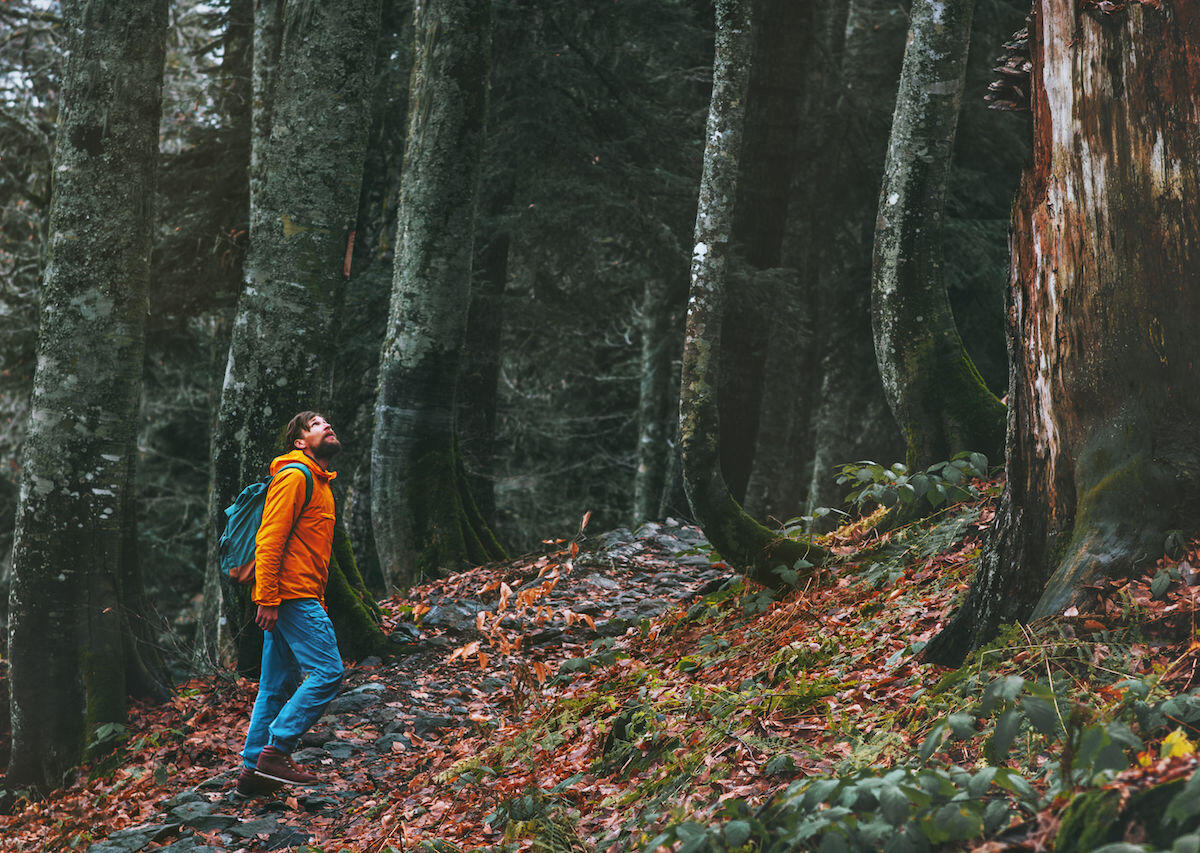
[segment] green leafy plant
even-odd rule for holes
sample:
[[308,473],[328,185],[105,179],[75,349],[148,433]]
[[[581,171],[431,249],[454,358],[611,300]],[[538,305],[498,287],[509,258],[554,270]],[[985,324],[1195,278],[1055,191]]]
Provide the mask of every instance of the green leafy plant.
[[852,484],[852,488],[845,501],[854,505],[861,511],[872,505],[891,507],[898,504],[904,507],[923,502],[936,509],[942,506],[978,497],[980,492],[971,480],[987,478],[987,457],[977,452],[962,452],[949,461],[934,463],[921,472],[912,473],[904,463],[897,462],[887,467],[873,461],[861,461],[839,465],[836,482],[840,485]]

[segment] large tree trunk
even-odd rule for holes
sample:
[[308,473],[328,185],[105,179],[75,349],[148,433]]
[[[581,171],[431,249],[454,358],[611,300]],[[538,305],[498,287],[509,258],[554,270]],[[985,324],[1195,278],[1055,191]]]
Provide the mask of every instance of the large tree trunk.
[[499,396],[498,389],[501,362],[500,353],[504,299],[509,271],[510,224],[501,221],[514,200],[514,183],[510,180],[500,187],[487,206],[487,218],[493,229],[474,260],[480,274],[475,277],[468,314],[457,408],[458,427],[457,434],[470,492],[486,524],[493,525],[496,519],[495,483],[497,417]]
[[[732,227],[740,264],[744,262],[753,282],[757,272],[778,267],[785,236],[808,48],[812,35],[812,6],[787,0],[753,0],[755,25],[745,108],[743,154],[740,160]],[[719,390],[722,470],[735,500],[743,501],[752,478],[765,395],[787,394],[786,390],[765,387],[770,335],[781,291],[745,287],[729,294],[722,319],[722,360]]]
[[1194,529],[1200,498],[1196,460],[1200,451],[1200,397],[1196,372],[1200,352],[1192,325],[1200,305],[1200,110],[1200,21],[1193,4],[1126,5],[1107,12],[1067,0],[1040,0],[1031,26],[1034,158],[1014,206],[1010,307],[1010,401],[1007,485],[980,571],[953,624],[928,647],[932,659],[951,662],[990,637],[1003,622],[1055,616],[1071,605],[1087,608],[1098,580],[1128,574],[1161,554],[1167,529]]
[[890,0],[851,0],[846,14],[838,96],[832,111],[829,139],[823,140],[826,157],[823,173],[814,177],[823,191],[819,203],[824,213],[812,251],[819,260],[815,313],[823,319],[817,332],[821,354],[819,401],[813,416],[813,454],[808,496],[808,511],[820,506],[839,507],[846,491],[835,484],[834,469],[839,464],[864,459],[891,462],[905,452],[879,377],[870,325],[871,255],[878,198],[906,32],[904,20]]
[[[227,155],[241,164],[237,191],[230,191],[236,200],[236,213],[231,212],[230,219],[240,228],[248,228],[250,212],[250,166],[255,136],[254,119],[262,117],[253,108],[254,50],[261,40],[255,38],[255,0],[230,0],[221,71],[221,95],[218,106],[228,130]],[[201,666],[217,659],[221,634],[219,627],[223,598],[217,573],[205,571],[200,618],[196,630],[195,652]],[[220,356],[220,363],[210,365],[209,395],[210,411],[219,409],[221,386],[231,333],[232,312],[220,312],[213,321],[214,361]],[[215,565],[217,558],[217,537],[208,536],[206,543],[206,566]],[[209,510],[213,509],[215,480],[210,476]],[[235,282],[241,282],[243,272],[239,253]],[[207,458],[212,459],[213,448],[210,444]],[[210,433],[210,442],[216,438]]]
[[790,567],[802,558],[814,564],[826,556],[821,549],[806,542],[781,538],[746,515],[730,492],[720,469],[717,390],[717,377],[720,363],[721,319],[729,265],[732,202],[735,197],[749,67],[751,37],[749,0],[721,0],[716,7],[717,29],[711,102],[706,132],[704,167],[699,194],[691,272],[691,285],[680,394],[680,435],[684,484],[693,512],[708,538],[724,558],[765,584],[780,585],[776,566]]
[[480,515],[467,487],[455,437],[455,397],[469,305],[475,209],[484,137],[491,34],[491,9],[488,0],[433,0],[414,6],[415,52],[410,93],[410,119],[399,208],[394,282],[388,328],[381,355],[372,461],[372,515],[376,546],[384,572],[396,585],[407,585],[444,567],[453,569],[499,557],[504,553]]
[[54,170],[56,183],[50,216],[52,248],[42,287],[38,361],[24,461],[9,604],[10,630],[12,753],[6,780],[9,787],[55,788],[82,756],[90,731],[100,724],[125,720],[126,685],[125,632],[128,625],[122,598],[122,553],[127,541],[136,424],[140,395],[152,228],[151,211],[158,138],[167,2],[94,1],[63,3],[66,54]]
[[[212,453],[209,542],[219,536],[223,510],[245,484],[265,477],[270,458],[280,451],[281,428],[295,412],[328,405],[339,311],[349,266],[369,123],[380,0],[350,0],[335,6],[310,2],[286,4],[280,18],[278,0],[264,0],[256,9],[254,124],[251,164],[251,247],[245,263],[245,286],[237,310]],[[248,594],[227,584],[226,620],[237,636],[239,666],[248,673],[256,670],[262,635],[247,625]],[[360,634],[375,638],[370,648],[382,648],[383,634],[364,625]],[[219,568],[210,556],[208,590]],[[343,647],[343,653],[355,657],[367,650]],[[331,576],[341,570],[335,557],[330,566]]]
[[994,461],[1003,449],[1004,405],[988,390],[962,344],[949,303],[943,271],[942,242],[946,192],[966,68],[974,0],[915,0],[910,10],[910,26],[879,203],[873,267],[872,318],[877,359],[885,393],[906,442],[909,467],[924,466],[964,451],[981,451]]

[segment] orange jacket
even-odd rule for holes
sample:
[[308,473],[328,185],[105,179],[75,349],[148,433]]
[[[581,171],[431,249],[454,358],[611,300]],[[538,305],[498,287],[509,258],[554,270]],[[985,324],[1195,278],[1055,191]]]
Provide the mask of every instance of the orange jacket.
[[325,470],[298,449],[273,460],[270,469],[273,476],[286,464],[297,462],[307,465],[313,476],[313,490],[311,498],[305,507],[306,481],[302,471],[290,469],[273,478],[268,488],[261,525],[256,536],[255,581],[252,598],[255,603],[266,606],[277,606],[282,600],[315,598],[323,604],[333,539],[335,515],[333,495],[329,484],[337,473]]

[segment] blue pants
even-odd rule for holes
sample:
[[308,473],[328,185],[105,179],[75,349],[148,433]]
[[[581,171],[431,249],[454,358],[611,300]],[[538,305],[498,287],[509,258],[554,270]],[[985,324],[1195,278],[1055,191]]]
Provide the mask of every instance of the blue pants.
[[316,599],[295,599],[281,601],[276,628],[265,633],[259,687],[242,756],[247,766],[253,769],[264,747],[270,743],[288,754],[295,749],[301,735],[318,720],[327,704],[336,696],[343,674],[343,667],[332,624],[325,610]]

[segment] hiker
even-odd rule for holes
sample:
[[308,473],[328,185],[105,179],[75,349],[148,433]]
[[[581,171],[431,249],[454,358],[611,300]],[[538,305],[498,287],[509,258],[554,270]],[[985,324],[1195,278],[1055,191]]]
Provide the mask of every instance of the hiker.
[[290,450],[271,462],[272,475],[255,541],[253,601],[257,606],[255,621],[265,631],[259,687],[242,756],[245,762],[237,782],[237,792],[246,796],[270,794],[284,784],[315,784],[317,777],[295,764],[291,756],[302,734],[315,723],[337,692],[344,672],[333,627],[323,605],[336,518],[330,482],[337,475],[326,467],[341,447],[333,428],[322,415],[308,410],[293,417],[285,431],[284,447]]

